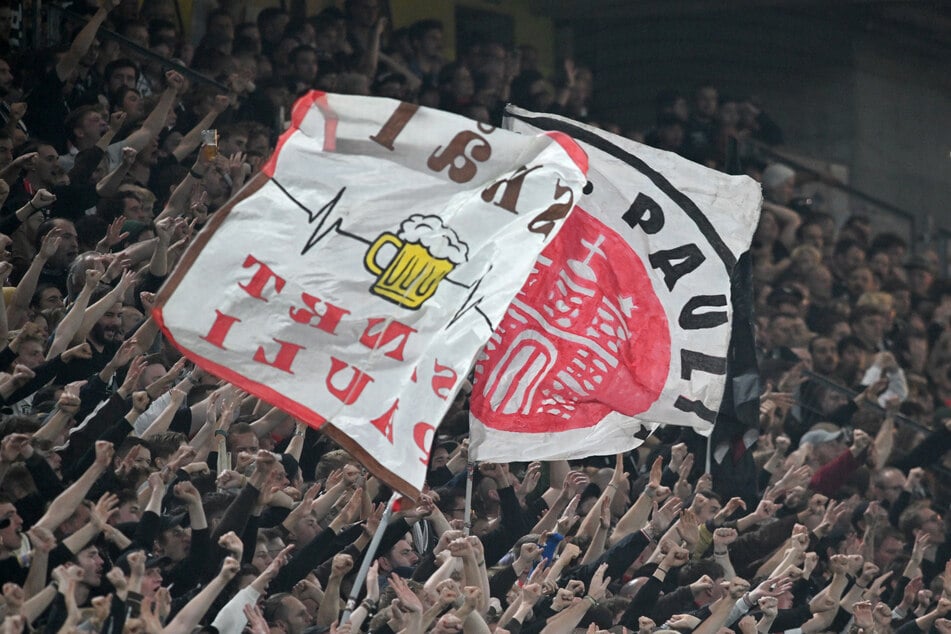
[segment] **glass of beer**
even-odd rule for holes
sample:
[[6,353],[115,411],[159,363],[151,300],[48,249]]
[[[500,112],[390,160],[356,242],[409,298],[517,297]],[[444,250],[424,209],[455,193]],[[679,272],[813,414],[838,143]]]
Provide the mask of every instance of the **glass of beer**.
[[218,134],[216,129],[210,129],[201,131],[201,137],[203,145],[201,151],[204,158],[209,161],[213,160],[218,154]]

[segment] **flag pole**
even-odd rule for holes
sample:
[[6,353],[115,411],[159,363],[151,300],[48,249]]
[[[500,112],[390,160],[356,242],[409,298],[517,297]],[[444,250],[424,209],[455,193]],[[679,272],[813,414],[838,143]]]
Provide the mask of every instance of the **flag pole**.
[[464,509],[464,535],[469,536],[472,524],[471,517],[472,494],[473,490],[473,483],[475,464],[470,458],[467,462],[466,473],[467,471],[465,500]]
[[371,566],[377,550],[391,518],[393,507],[399,495],[395,490],[388,501],[382,517],[368,547],[352,587],[351,592],[340,620],[340,626],[346,624],[357,605],[357,601],[366,578],[370,566]]
[[712,460],[712,430],[710,434],[707,438],[706,456],[705,465],[705,474],[711,474]]
[[710,434],[707,438],[707,458],[704,473],[710,476],[710,467],[713,466],[713,432],[710,432]]

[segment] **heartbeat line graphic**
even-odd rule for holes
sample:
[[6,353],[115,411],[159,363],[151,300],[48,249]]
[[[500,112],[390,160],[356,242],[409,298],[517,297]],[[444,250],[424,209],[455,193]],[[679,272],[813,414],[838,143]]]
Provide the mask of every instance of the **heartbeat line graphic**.
[[301,251],[301,255],[305,255],[333,231],[369,245],[370,241],[358,235],[347,232],[342,229],[343,218],[339,218],[324,229],[324,226],[346,191],[346,187],[342,187],[334,197],[315,212],[296,199],[277,179],[271,178],[272,182],[296,205],[307,214],[309,224],[316,226]]
[[[272,177],[271,180],[286,197],[307,214],[308,224],[316,225],[301,251],[301,256],[305,255],[331,233],[335,232],[358,241],[367,245],[371,245],[372,241],[356,234],[342,230],[343,218],[338,218],[328,225],[328,220],[342,198],[347,188],[343,186],[333,198],[326,203],[316,212],[302,203],[295,197],[276,179]],[[484,278],[492,269],[493,265],[477,280],[471,284],[465,284],[446,277],[445,282],[471,290],[462,305],[445,327],[449,328],[470,311],[476,311],[491,329],[495,329],[494,324],[479,306],[485,296],[475,297]]]

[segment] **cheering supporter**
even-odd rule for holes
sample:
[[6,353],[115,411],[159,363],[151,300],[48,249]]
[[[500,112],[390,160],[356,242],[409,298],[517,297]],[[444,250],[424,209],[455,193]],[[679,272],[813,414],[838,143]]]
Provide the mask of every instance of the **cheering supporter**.
[[[402,500],[366,561],[392,492],[322,433],[182,360],[150,317],[155,295],[196,233],[267,161],[297,97],[312,88],[399,98],[497,125],[505,102],[601,125],[591,69],[566,59],[557,77],[543,75],[531,45],[511,51],[489,37],[478,40],[449,63],[443,23],[431,18],[392,26],[379,0],[351,0],[309,16],[272,6],[251,17],[230,2],[204,16],[200,40],[188,41],[165,3],[100,0],[49,55],[6,53],[0,64],[0,274],[8,291],[0,295],[0,407],[0,614],[5,632],[191,633],[434,632],[441,634],[623,632],[915,634],[930,631],[951,634],[951,545],[946,511],[951,500],[951,292],[934,259],[857,216],[838,229],[829,214],[797,206],[798,185],[809,175],[730,153],[736,139],[780,144],[784,134],[754,97],[732,98],[703,83],[689,100],[673,89],[657,97],[657,125],[643,134],[649,143],[723,170],[736,160],[762,180],[766,200],[752,246],[758,328],[756,344],[763,384],[757,440],[738,435],[707,458],[707,440],[686,428],[662,428],[634,452],[586,460],[477,465],[467,502],[467,386],[454,401],[433,442],[426,492],[416,501]],[[149,57],[97,34],[103,25],[154,53]],[[201,71],[214,83],[166,69],[161,58]],[[203,145],[202,130],[219,127],[216,145]],[[341,616],[352,591],[357,600],[345,624]]]

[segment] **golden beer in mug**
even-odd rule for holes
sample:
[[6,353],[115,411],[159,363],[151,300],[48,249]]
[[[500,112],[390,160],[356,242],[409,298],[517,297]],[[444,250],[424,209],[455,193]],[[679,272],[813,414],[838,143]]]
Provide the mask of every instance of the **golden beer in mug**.
[[201,130],[201,139],[203,144],[201,148],[202,157],[209,161],[214,160],[218,154],[218,134],[216,129]]
[[[371,288],[371,292],[388,300],[410,309],[417,309],[436,292],[439,282],[447,276],[456,266],[451,260],[434,257],[424,245],[413,242],[406,242],[391,233],[384,233],[372,244],[365,256],[365,267],[378,278]],[[381,267],[376,260],[379,249],[387,243],[397,248],[397,252],[385,267]]]

